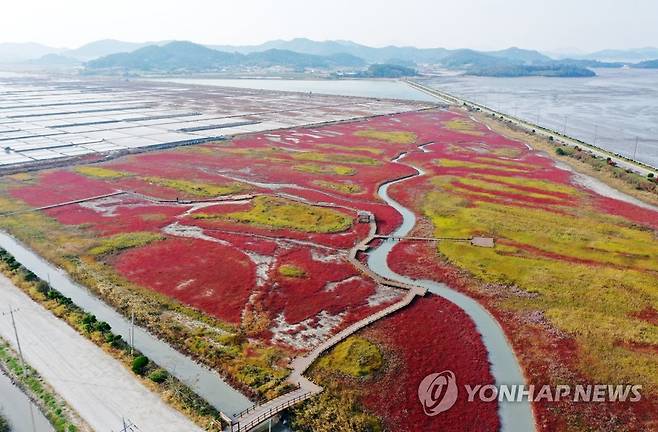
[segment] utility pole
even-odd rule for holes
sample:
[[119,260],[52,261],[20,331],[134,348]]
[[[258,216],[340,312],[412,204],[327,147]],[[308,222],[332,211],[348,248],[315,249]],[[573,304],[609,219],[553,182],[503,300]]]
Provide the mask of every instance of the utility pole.
[[597,139],[598,125],[595,124],[594,135],[593,145],[596,146]]
[[[27,365],[24,359],[21,346],[16,324],[15,321],[14,313],[19,311],[19,309],[14,309],[10,307],[8,313],[3,313],[0,315],[4,316],[8,314],[11,318],[12,325],[14,332],[20,359],[23,369],[23,375],[27,376],[28,372]],[[36,425],[34,415],[34,410],[33,403],[30,399],[29,404],[29,408],[31,417],[31,421],[32,431],[36,432]]]
[[639,137],[637,136],[636,135],[635,142],[635,146],[633,154],[633,160],[637,159],[636,158],[636,153],[637,153]]
[[566,114],[565,116],[563,130],[562,136],[566,136],[566,132],[568,116]]
[[134,311],[131,311],[131,324],[129,332],[131,355],[132,356],[134,352]]
[[120,432],[135,432],[140,430],[134,423],[129,420],[127,421],[123,416],[122,418],[122,423],[123,427]]
[[12,326],[14,331],[17,347],[19,355],[23,368],[23,372],[26,377],[28,372],[27,369],[27,365],[25,362],[20,343],[19,335],[17,329],[15,321],[14,313],[19,311],[19,309],[14,309],[10,307],[8,313],[2,313],[3,316],[8,315],[11,317]]

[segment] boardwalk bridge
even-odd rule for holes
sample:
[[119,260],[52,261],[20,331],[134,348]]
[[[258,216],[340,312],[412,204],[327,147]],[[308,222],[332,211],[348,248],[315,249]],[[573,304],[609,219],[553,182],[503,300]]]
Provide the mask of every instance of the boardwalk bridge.
[[495,242],[493,238],[489,237],[433,237],[411,236],[396,236],[378,235],[374,235],[372,239],[381,239],[387,241],[423,241],[427,242],[444,241],[467,242],[474,246],[493,248],[495,246]]

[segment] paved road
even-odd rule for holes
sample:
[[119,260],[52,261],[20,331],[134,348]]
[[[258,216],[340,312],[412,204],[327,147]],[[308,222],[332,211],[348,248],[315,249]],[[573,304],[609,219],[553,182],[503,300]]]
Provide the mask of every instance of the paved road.
[[[41,375],[80,415],[95,430],[105,432],[121,430],[122,416],[128,418],[143,432],[202,432],[199,428],[182,415],[167,405],[155,394],[139,383],[125,367],[49,312],[34,302],[3,275],[0,275],[0,308],[5,309],[9,307],[18,308],[16,320],[25,360],[38,371]],[[9,317],[0,317],[0,336],[11,342],[15,349],[15,340]]]

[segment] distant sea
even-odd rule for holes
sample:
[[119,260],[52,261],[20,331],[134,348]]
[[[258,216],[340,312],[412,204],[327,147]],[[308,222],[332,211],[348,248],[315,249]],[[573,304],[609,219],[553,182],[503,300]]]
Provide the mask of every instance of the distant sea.
[[[553,78],[537,77],[503,78],[459,76],[454,75],[435,78],[425,82],[429,85],[501,111],[570,135],[622,155],[632,157],[658,168],[658,70],[624,69],[596,69],[597,76],[589,78]],[[287,91],[309,92],[366,97],[434,101],[430,96],[415,90],[403,83],[391,80],[295,80],[273,79],[207,79],[181,78],[164,80],[182,83]]]
[[628,69],[596,69],[597,76],[589,78],[553,78],[537,77],[505,78],[450,76],[431,79],[426,84],[444,91],[560,132],[565,131],[569,135],[631,158],[634,154],[638,160],[658,168],[658,70]]
[[302,92],[311,92],[321,94],[376,98],[387,98],[436,102],[436,98],[414,89],[404,83],[394,80],[370,80],[366,79],[324,80],[267,79],[224,79],[202,78],[166,78],[157,80],[186,84],[211,85],[216,86],[246,88],[281,91]]

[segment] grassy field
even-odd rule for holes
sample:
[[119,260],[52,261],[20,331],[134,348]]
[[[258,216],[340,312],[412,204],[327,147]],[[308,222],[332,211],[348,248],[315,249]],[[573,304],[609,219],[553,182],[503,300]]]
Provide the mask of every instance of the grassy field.
[[381,368],[383,363],[382,355],[377,346],[366,339],[360,337],[352,336],[334,347],[327,355],[322,357],[318,362],[316,367],[323,368],[336,371],[340,373],[354,377],[365,377],[370,375]]
[[378,347],[367,339],[356,336],[352,336],[334,347],[318,361],[314,364],[310,373],[313,377],[314,381],[322,383],[325,389],[320,396],[304,402],[301,406],[294,408],[292,424],[295,430],[306,432],[332,432],[337,430],[355,432],[376,432],[384,429],[377,417],[364,411],[360,402],[359,392],[350,389],[351,385],[341,385],[340,380],[348,379],[358,379],[365,382],[383,366],[383,357]]
[[331,174],[343,176],[351,176],[356,174],[356,169],[350,167],[338,165],[331,165],[309,164],[302,164],[298,165],[294,165],[294,169],[301,172],[315,174]]
[[261,196],[254,198],[251,210],[221,214],[194,213],[194,217],[200,219],[224,219],[238,222],[279,229],[288,229],[311,233],[332,233],[344,231],[352,225],[352,219],[342,213],[332,209],[317,207],[298,202],[280,198]]
[[236,182],[222,185],[179,179],[173,179],[157,177],[146,177],[146,181],[153,184],[170,188],[196,197],[204,197],[208,198],[239,193],[246,190],[247,186]]
[[450,130],[458,132],[469,135],[479,136],[483,136],[485,134],[475,125],[471,121],[464,119],[453,119],[448,121],[443,122],[443,126]]
[[91,248],[88,252],[92,255],[103,255],[115,253],[127,249],[143,246],[156,241],[164,239],[162,235],[150,232],[132,232],[130,233],[121,233],[109,237],[105,237],[100,240],[100,245]]
[[412,144],[416,142],[418,136],[414,133],[409,131],[386,131],[370,129],[355,132],[354,135],[358,137],[371,139],[379,141],[382,141],[394,144]]
[[82,174],[89,177],[104,179],[116,179],[128,176],[129,174],[119,171],[107,168],[96,166],[83,165],[74,168],[75,172]]
[[284,264],[279,267],[278,272],[283,276],[291,278],[302,278],[306,277],[306,272],[304,269],[292,264]]
[[658,327],[635,317],[645,309],[658,307],[658,286],[656,282],[658,243],[653,232],[583,208],[573,215],[557,215],[541,210],[518,208],[492,203],[480,203],[476,206],[456,196],[446,200],[447,189],[429,193],[424,211],[434,224],[436,234],[446,236],[494,235],[499,241],[496,249],[476,249],[461,244],[445,242],[439,246],[439,253],[454,264],[469,271],[482,281],[518,287],[534,296],[509,302],[504,306],[516,309],[541,310],[558,329],[574,336],[583,350],[581,366],[596,382],[630,382],[638,379],[652,389],[658,389],[658,374],[655,355],[627,349],[619,343],[658,346]]
[[358,194],[363,191],[362,187],[357,184],[342,182],[341,183],[322,180],[316,180],[312,183],[324,189],[327,189],[345,194]]

